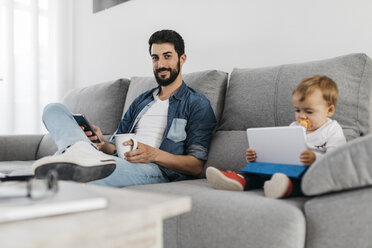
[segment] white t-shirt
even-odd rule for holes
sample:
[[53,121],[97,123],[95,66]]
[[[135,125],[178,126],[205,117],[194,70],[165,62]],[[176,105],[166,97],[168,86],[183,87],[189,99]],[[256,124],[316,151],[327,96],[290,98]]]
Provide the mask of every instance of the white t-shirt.
[[168,114],[169,103],[169,99],[162,101],[156,95],[155,102],[146,112],[140,119],[136,125],[134,131],[136,134],[137,141],[156,148],[160,147],[164,132],[166,127]]
[[[330,151],[335,148],[341,145],[346,143],[346,139],[343,132],[342,128],[336,120],[327,119],[329,120],[316,130],[306,135],[306,143],[310,150],[311,150],[315,153],[317,158],[325,153]],[[292,123],[291,122],[290,126],[300,126],[300,124],[296,121]]]

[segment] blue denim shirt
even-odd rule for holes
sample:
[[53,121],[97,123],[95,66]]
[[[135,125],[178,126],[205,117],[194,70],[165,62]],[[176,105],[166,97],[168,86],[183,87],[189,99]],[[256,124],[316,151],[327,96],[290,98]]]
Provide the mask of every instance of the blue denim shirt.
[[[175,94],[169,98],[169,104],[167,122],[166,128],[164,132],[161,144],[159,148],[167,152],[177,155],[191,155],[201,160],[207,160],[211,136],[213,131],[217,124],[217,122],[209,101],[205,96],[189,87],[183,82],[181,86]],[[160,88],[158,87],[145,92],[137,97],[132,103],[122,119],[115,134],[130,133],[134,132],[134,128],[139,120],[155,101],[155,97],[158,93]],[[169,176],[171,180],[179,180],[186,179],[184,175],[173,171],[164,167],[160,166],[161,170]],[[115,143],[112,138],[111,142]]]

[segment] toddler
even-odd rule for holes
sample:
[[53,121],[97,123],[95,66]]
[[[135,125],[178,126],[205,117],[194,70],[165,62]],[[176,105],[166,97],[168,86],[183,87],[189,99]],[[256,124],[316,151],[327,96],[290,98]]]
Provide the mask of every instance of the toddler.
[[[304,166],[311,166],[321,156],[327,152],[341,145],[347,143],[341,127],[336,120],[331,120],[330,117],[334,114],[338,97],[338,89],[336,83],[328,77],[323,75],[314,75],[303,80],[297,85],[292,94],[292,100],[295,112],[296,121],[290,124],[290,126],[296,126],[300,125],[306,128],[306,143],[309,149],[302,152],[299,158]],[[302,178],[290,178],[284,174],[280,173],[276,173],[270,177],[266,175],[241,172],[238,174],[232,171],[222,171],[210,166],[206,172],[206,176],[209,183],[216,189],[235,190],[239,191],[259,188],[263,187],[265,196],[272,198],[281,198],[302,195],[300,184]],[[252,149],[248,148],[246,151],[246,157],[249,162],[254,162],[259,155]]]

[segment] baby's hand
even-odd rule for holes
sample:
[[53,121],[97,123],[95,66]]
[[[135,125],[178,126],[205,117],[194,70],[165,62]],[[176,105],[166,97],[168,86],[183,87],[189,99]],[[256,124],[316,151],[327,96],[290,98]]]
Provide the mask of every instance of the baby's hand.
[[248,148],[246,151],[246,158],[248,162],[253,162],[255,161],[257,157],[256,152],[252,149]]
[[302,165],[309,166],[313,164],[316,159],[316,156],[314,152],[310,150],[305,150],[305,151],[301,153],[300,157],[300,161],[304,164]]

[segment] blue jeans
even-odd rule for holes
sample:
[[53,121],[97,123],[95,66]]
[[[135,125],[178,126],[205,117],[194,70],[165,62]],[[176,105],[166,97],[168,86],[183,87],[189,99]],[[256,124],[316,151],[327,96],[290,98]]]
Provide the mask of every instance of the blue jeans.
[[[51,135],[53,137],[58,149],[56,155],[61,154],[65,149],[79,141],[83,141],[91,143],[96,147],[88,138],[76,122],[67,107],[59,103],[55,103],[45,106],[43,114],[43,120],[44,124]],[[112,174],[105,178],[91,182],[93,184],[116,187],[123,187],[133,185],[149,184],[169,182],[170,180],[162,171],[157,164],[153,163],[144,164],[142,163],[131,163],[125,160],[115,156],[112,156],[116,163],[116,169]]]

